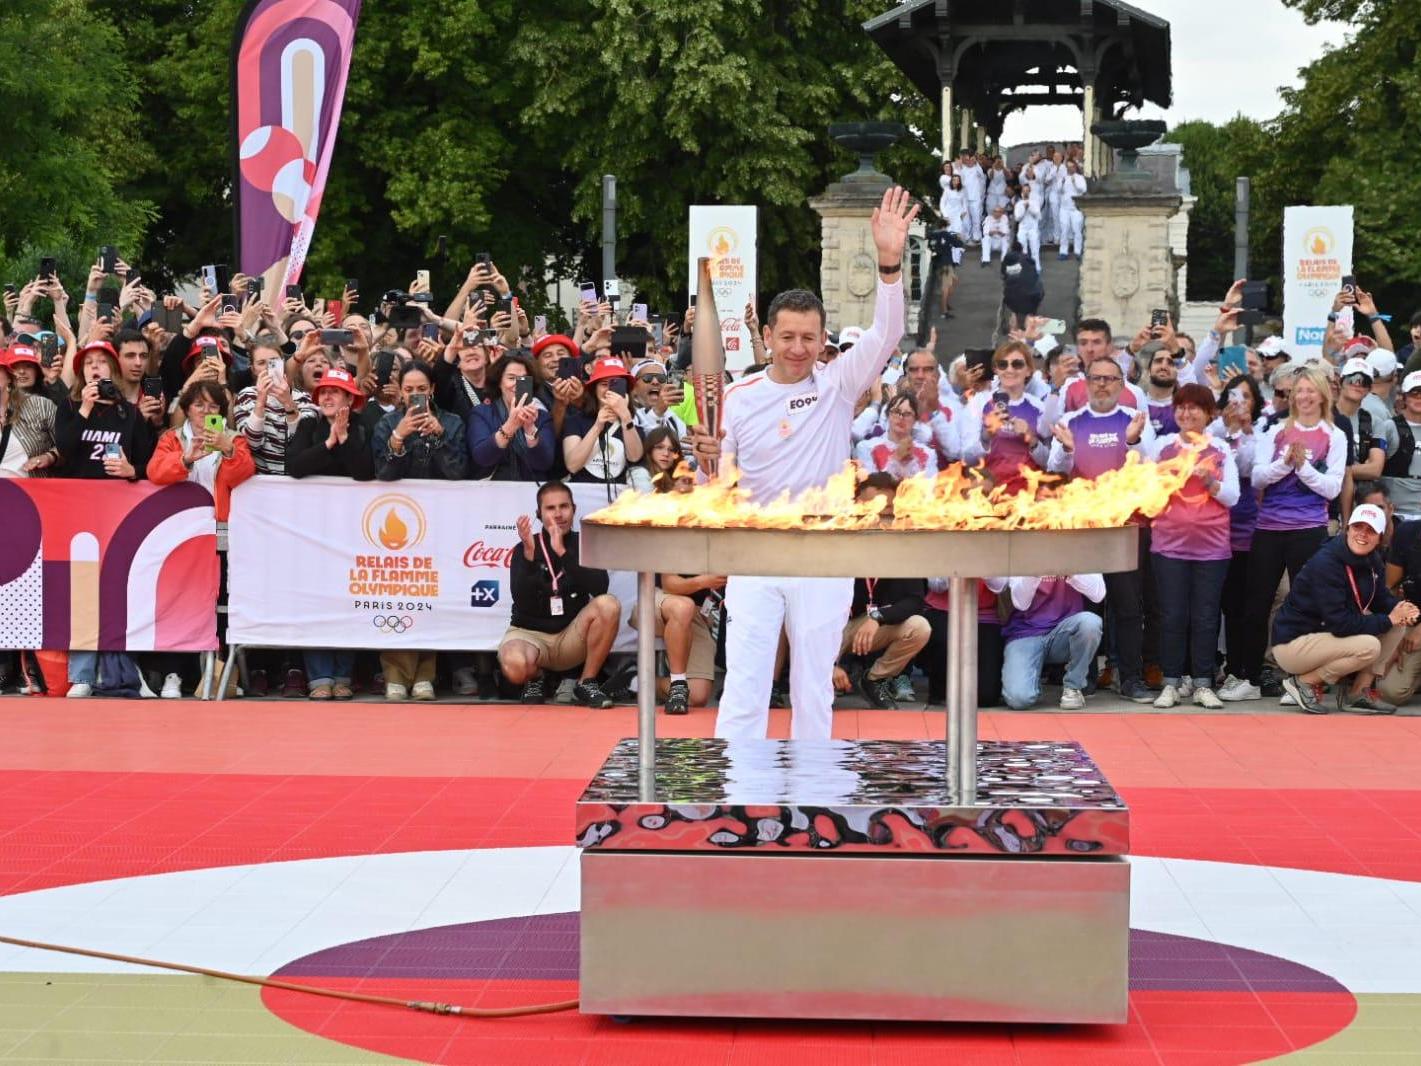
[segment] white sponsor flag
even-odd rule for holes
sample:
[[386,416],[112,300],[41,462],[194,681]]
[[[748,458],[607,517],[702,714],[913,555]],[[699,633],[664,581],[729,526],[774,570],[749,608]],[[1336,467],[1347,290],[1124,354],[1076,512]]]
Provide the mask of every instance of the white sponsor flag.
[[749,332],[744,322],[744,309],[755,293],[757,262],[757,207],[744,205],[726,206],[692,205],[689,210],[688,291],[694,295],[698,289],[697,259],[710,256],[716,303],[721,317],[720,325],[728,370],[738,371],[751,364],[753,357]]
[[1320,359],[1333,301],[1341,286],[1341,277],[1352,273],[1353,237],[1353,208],[1349,206],[1295,206],[1284,211],[1283,302],[1285,347],[1296,363]]

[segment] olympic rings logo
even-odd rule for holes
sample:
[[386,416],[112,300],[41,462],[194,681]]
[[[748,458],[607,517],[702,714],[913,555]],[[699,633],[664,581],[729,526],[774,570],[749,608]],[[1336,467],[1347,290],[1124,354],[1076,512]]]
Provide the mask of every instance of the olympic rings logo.
[[409,615],[403,616],[391,614],[377,616],[371,621],[375,628],[381,632],[396,633],[401,633],[413,627],[414,621]]

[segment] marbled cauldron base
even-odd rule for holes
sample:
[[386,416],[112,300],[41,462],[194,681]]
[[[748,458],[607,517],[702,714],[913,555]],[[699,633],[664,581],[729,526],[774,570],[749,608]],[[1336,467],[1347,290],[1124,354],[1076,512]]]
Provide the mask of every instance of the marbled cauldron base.
[[660,739],[650,793],[639,779],[635,741],[620,742],[577,804],[577,840],[582,849],[582,1010],[599,1014],[1084,1023],[1125,1022],[1127,1015],[1129,878],[1128,809],[1078,744],[1057,742],[982,742],[976,803],[961,803],[946,787],[946,744],[920,741],[743,741]]

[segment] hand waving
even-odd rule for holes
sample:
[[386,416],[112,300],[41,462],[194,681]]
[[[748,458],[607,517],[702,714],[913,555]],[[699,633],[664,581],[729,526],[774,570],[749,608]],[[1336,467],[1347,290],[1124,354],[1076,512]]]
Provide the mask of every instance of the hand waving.
[[904,189],[898,186],[894,186],[885,191],[881,205],[872,212],[871,225],[874,242],[878,252],[880,266],[901,266],[909,228],[919,213],[921,205],[915,202]]

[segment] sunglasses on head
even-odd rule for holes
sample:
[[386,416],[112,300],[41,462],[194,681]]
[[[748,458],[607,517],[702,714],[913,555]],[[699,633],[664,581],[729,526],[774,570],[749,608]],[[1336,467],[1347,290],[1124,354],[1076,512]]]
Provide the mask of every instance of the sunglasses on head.
[[1007,369],[1025,369],[1028,365],[1025,360],[1020,359],[998,361],[995,367],[1000,370]]

